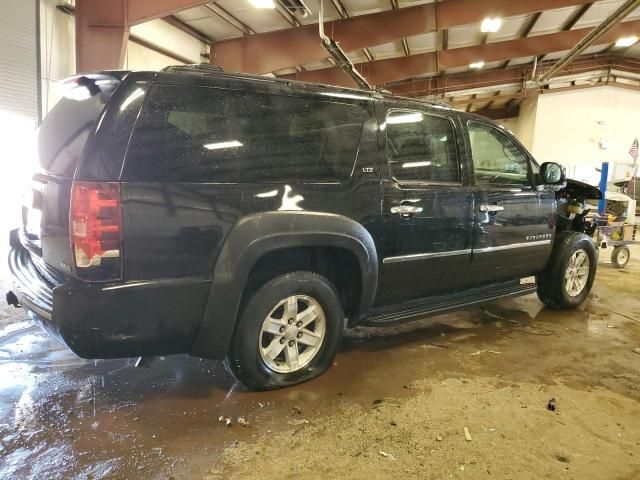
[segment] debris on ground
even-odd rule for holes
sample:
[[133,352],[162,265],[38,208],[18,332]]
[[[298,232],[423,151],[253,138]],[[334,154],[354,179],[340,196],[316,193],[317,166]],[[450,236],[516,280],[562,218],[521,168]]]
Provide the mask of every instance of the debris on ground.
[[439,435],[437,435],[436,438],[437,441],[439,442],[443,440],[443,436]]
[[242,426],[247,427],[251,426],[250,425],[250,424],[243,416],[239,416],[237,419],[237,423]]
[[472,438],[469,429],[466,427],[464,427],[464,434],[466,441],[472,441]]
[[297,426],[310,423],[308,420],[304,419],[293,419],[286,422],[290,425]]
[[640,348],[636,348],[632,351],[635,353],[640,354]]
[[556,402],[555,398],[551,398],[548,403],[547,405],[547,409],[550,411],[554,412],[556,409]]
[[395,460],[395,458],[392,454],[382,451],[380,451],[379,454],[386,458],[389,458],[391,460]]
[[302,410],[301,408],[297,406],[293,406],[292,411],[294,414],[298,415],[302,414]]
[[232,421],[231,418],[221,415],[220,417],[219,415],[218,421],[221,423],[225,423],[226,428],[227,427],[229,427],[232,425]]
[[473,356],[478,356],[483,353],[489,353],[499,355],[503,352],[492,350],[479,350],[477,351],[468,355]]
[[373,402],[373,406],[374,408],[379,406],[385,401],[382,399],[375,399]]

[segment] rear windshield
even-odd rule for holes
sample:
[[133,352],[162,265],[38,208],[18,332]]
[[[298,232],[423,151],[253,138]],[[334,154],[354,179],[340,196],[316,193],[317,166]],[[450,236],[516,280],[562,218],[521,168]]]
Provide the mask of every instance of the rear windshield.
[[227,183],[246,182],[251,183],[296,181],[313,182],[339,182],[349,178],[353,170],[363,125],[364,111],[362,105],[327,101],[313,97],[295,97],[201,87],[156,86],[152,90],[130,143],[123,178],[138,181],[211,182]]
[[80,79],[76,79],[66,82],[64,86],[65,95],[47,116],[38,131],[38,152],[40,167],[47,172],[57,175],[68,177],[73,177],[80,156],[93,125],[117,86],[117,82],[110,80],[95,81],[85,76]]

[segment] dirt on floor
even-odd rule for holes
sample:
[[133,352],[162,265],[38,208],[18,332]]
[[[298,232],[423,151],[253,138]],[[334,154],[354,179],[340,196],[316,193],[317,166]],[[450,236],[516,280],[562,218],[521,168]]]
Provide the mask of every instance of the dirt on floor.
[[245,391],[223,372],[220,363],[181,356],[160,360],[146,369],[132,369],[130,360],[87,362],[74,357],[23,320],[15,318],[0,334],[0,478],[79,478],[237,479],[270,478],[359,478],[640,479],[640,248],[633,248],[630,268],[620,271],[604,263],[611,251],[602,251],[595,289],[586,303],[577,311],[557,312],[544,309],[535,296],[507,300],[393,328],[359,328],[349,331],[334,366],[323,376],[306,384],[278,391],[259,393]]

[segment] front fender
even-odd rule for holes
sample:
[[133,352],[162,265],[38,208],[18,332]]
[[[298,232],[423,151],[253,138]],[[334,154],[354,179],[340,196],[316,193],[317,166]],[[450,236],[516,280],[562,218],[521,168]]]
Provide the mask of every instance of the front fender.
[[298,211],[292,212],[270,212],[247,216],[235,225],[229,233],[219,255],[214,269],[211,288],[201,325],[195,337],[191,354],[209,358],[222,358],[227,351],[234,330],[243,292],[252,268],[261,256],[271,251],[296,247],[337,247],[345,249],[355,254],[359,262],[362,288],[359,311],[366,311],[372,305],[376,292],[378,277],[378,260],[374,242],[370,234],[361,224],[341,215]]

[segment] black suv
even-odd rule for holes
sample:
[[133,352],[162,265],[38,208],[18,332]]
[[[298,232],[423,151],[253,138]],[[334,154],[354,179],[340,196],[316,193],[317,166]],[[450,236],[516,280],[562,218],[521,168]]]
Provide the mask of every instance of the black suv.
[[[561,208],[600,195],[597,189],[565,179],[558,164],[539,164],[505,128],[483,118],[438,105],[366,91],[204,70],[194,67],[172,67],[162,72],[104,72],[75,77],[65,82],[65,95],[40,127],[38,140],[40,171],[34,175],[32,195],[24,209],[24,227],[11,233],[10,266],[14,289],[6,295],[9,303],[27,308],[43,327],[83,358],[141,357],[184,353],[211,358],[225,358],[229,371],[251,389],[268,389],[294,384],[321,374],[331,365],[345,325],[388,325],[496,299],[535,292],[551,308],[572,308],[582,303],[592,287],[597,258],[585,212]],[[520,281],[535,274],[537,282]]]

